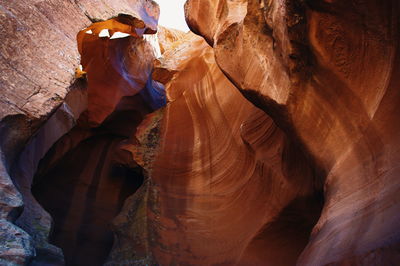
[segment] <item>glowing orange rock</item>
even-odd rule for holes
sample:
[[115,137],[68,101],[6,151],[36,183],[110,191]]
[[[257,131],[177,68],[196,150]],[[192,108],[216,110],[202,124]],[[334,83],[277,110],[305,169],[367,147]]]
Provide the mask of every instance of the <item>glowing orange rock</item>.
[[153,67],[153,61],[156,56],[154,48],[143,36],[146,31],[145,23],[137,18],[121,15],[116,18],[101,22],[95,23],[89,27],[79,32],[77,37],[78,43],[78,48],[81,55],[81,63],[86,74],[88,82],[88,120],[90,125],[96,126],[102,123],[114,110],[123,97],[128,96],[134,96],[144,89],[149,80],[150,75]]
[[325,185],[325,203],[322,215],[313,231],[310,242],[297,263],[301,265],[351,264],[367,265],[376,264],[396,264],[400,234],[400,206],[399,155],[396,151],[400,146],[399,129],[400,93],[399,22],[400,7],[398,1],[392,0],[382,4],[372,0],[347,2],[343,1],[233,1],[189,0],[186,4],[186,15],[191,29],[202,36],[213,46],[219,66],[246,98],[265,111],[293,140],[302,144],[318,162],[326,174]]
[[[138,261],[149,263],[191,265],[201,263],[206,265],[242,263],[248,265],[268,259],[273,262],[285,261],[290,264],[295,261],[307,242],[309,233],[319,214],[321,203],[313,192],[318,189],[312,164],[295,144],[291,143],[269,117],[255,107],[242,96],[223,74],[215,62],[213,51],[203,39],[189,34],[175,48],[166,51],[156,67],[153,78],[167,80],[166,87],[169,104],[157,116],[151,115],[145,121],[134,139],[139,140],[126,147],[148,172],[149,179],[141,189],[140,195],[136,195],[127,202],[124,210],[115,221],[117,242],[111,255],[110,264],[126,262],[133,264]],[[253,251],[262,248],[262,244],[276,238],[285,243],[289,253],[265,254]],[[289,212],[308,214],[298,216],[286,217],[287,207]],[[169,71],[167,77],[163,77],[163,69]],[[258,237],[262,239],[261,244],[253,240]],[[263,230],[273,225],[273,230]],[[285,230],[292,230],[288,235]]]

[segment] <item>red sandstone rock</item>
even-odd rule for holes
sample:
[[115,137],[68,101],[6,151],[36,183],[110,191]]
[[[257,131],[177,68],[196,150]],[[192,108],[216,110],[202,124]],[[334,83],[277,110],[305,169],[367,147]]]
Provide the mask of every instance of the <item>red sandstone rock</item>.
[[105,20],[122,13],[129,14],[146,22],[146,26],[150,31],[155,31],[159,12],[158,6],[152,1],[148,0],[92,1],[62,1],[54,0],[29,3],[25,1],[18,0],[13,2],[7,1],[1,4],[0,13],[2,17],[0,24],[2,39],[2,43],[0,47],[2,76],[0,85],[2,96],[0,103],[0,118],[14,114],[25,114],[36,118],[48,115],[64,98],[73,79],[74,70],[79,64],[79,55],[75,45],[77,32],[91,24],[91,20]]
[[[377,265],[396,264],[399,260],[400,216],[398,170],[400,92],[399,87],[399,4],[394,0],[383,3],[374,0],[358,1],[322,1],[188,0],[186,7],[187,19],[193,31],[203,36],[212,49],[199,37],[163,29],[159,35],[163,57],[154,63],[156,68],[151,77],[166,84],[168,105],[150,115],[139,125],[144,115],[161,106],[163,88],[150,77],[153,66],[155,37],[142,40],[140,35],[155,33],[158,10],[152,1],[82,1],[73,2],[49,1],[29,4],[16,1],[0,5],[2,31],[7,33],[0,48],[2,70],[0,109],[1,160],[0,165],[0,220],[1,236],[0,263],[27,263],[39,251],[34,263],[59,262],[60,251],[47,243],[51,219],[31,195],[32,178],[40,160],[53,143],[72,127],[85,107],[85,97],[65,102],[23,150],[12,172],[11,165],[22,148],[39,126],[36,118],[46,118],[62,100],[69,89],[77,59],[74,33],[90,24],[89,19],[107,19],[121,12],[129,14],[93,26],[80,33],[78,39],[89,84],[89,109],[86,114],[92,126],[104,122],[101,129],[123,137],[130,136],[130,141],[112,145],[118,149],[112,157],[106,148],[107,164],[114,161],[133,167],[138,163],[145,169],[148,178],[136,194],[130,197],[114,224],[116,239],[108,264],[164,264],[315,265],[336,264]],[[63,164],[64,154],[94,132],[72,132],[54,146],[55,154],[45,161],[50,170],[57,162]],[[131,34],[130,38],[113,40],[98,36],[106,27],[111,37],[115,31]],[[94,185],[114,207],[116,191]],[[21,198],[20,191],[27,206],[17,222],[25,231],[11,223],[18,217]],[[100,176],[82,175],[83,179],[103,180]],[[66,185],[65,180],[48,178],[56,184]],[[91,171],[101,164],[89,163],[86,168]],[[50,195],[55,191],[44,189],[44,201]],[[72,220],[70,228],[80,228],[81,224]],[[10,180],[10,173],[19,187],[19,193]],[[135,162],[126,157],[125,151],[130,151]],[[79,207],[81,194],[72,201]],[[18,41],[22,48],[16,52],[15,45]],[[323,188],[325,203],[319,194]],[[87,238],[97,240],[97,233]],[[80,216],[85,212],[71,210]],[[66,158],[66,165],[75,158]],[[86,188],[76,185],[78,191]]]
[[[64,148],[63,143],[58,143],[46,157],[46,161],[41,164],[41,171],[36,175],[34,184],[32,188],[33,193],[42,206],[51,213],[54,220],[54,226],[51,238],[53,244],[63,249],[64,254],[67,265],[102,265],[109,254],[112,244],[112,233],[109,226],[110,221],[117,215],[124,200],[135,191],[142,181],[140,175],[129,169],[115,164],[114,155],[119,149],[119,143],[123,138],[110,134],[96,135],[82,141],[57,160],[59,155],[58,150]],[[65,141],[73,140],[76,135],[71,134],[68,138],[61,138]]]
[[[187,265],[199,264],[198,258],[202,258],[202,264],[231,264],[240,263],[246,265],[268,261],[292,265],[308,241],[308,234],[319,215],[320,203],[313,193],[318,187],[315,183],[312,163],[305,158],[303,153],[276,126],[269,117],[245,100],[219,69],[214,60],[214,53],[204,40],[190,34],[179,45],[163,54],[159,67],[175,71],[166,84],[169,103],[162,113],[161,119],[153,120],[153,115],[148,117],[135,135],[139,143],[127,147],[137,162],[147,169],[149,180],[141,190],[141,196],[133,196],[115,222],[117,237],[109,265],[117,265],[123,262],[131,264],[141,261],[169,264],[173,263]],[[267,244],[277,252],[262,253],[254,252],[273,239],[279,239],[286,247],[285,252],[279,253],[279,249],[272,244]],[[153,78],[162,77],[162,73],[156,68]],[[149,163],[149,154],[154,154]],[[156,140],[149,144],[149,138]],[[300,214],[293,218],[293,213]],[[140,228],[138,232],[131,229]]]
[[[142,38],[142,29],[136,29],[138,22],[130,19],[126,21],[125,17],[118,17],[118,18],[96,23],[78,33],[78,47],[82,57],[81,62],[84,70],[87,74],[88,86],[88,119],[91,126],[99,126],[116,108],[118,104],[124,96],[133,96],[137,94],[144,88],[153,68],[153,61],[155,57],[154,51],[149,42]],[[112,39],[119,33],[126,38],[120,38]]]
[[183,39],[187,34],[179,30],[166,28],[161,26],[159,26],[157,34],[160,47],[161,51],[162,54],[166,51],[171,49],[179,43],[178,41]]
[[311,240],[298,262],[302,265],[324,265],[330,263],[384,264],[396,263],[398,256],[400,210],[398,156],[396,152],[400,145],[398,116],[400,96],[399,84],[399,29],[398,16],[400,9],[398,1],[388,1],[383,4],[377,1],[309,1],[304,3],[297,1],[229,1],[189,0],[186,4],[186,17],[192,30],[203,36],[214,48],[218,65],[248,99],[269,114],[286,133],[300,141],[325,172],[325,203],[321,218],[314,228]]
[[[79,83],[72,85],[74,81],[74,69],[79,65],[79,55],[76,46],[76,33],[83,28],[90,25],[93,20],[104,20],[122,13],[131,14],[126,18],[131,19],[135,16],[146,25],[136,25],[141,28],[141,32],[151,33],[155,31],[159,12],[157,4],[149,0],[127,1],[66,1],[51,0],[38,2],[14,1],[3,1],[0,5],[0,31],[2,38],[0,49],[0,67],[1,71],[0,86],[0,155],[0,224],[1,229],[0,264],[17,263],[23,264],[31,260],[36,251],[35,263],[57,263],[45,257],[54,251],[42,249],[51,247],[47,242],[51,219],[31,196],[30,185],[39,160],[56,140],[69,131],[86,105],[87,98],[75,97],[72,88],[83,89]],[[31,234],[32,238],[25,232],[12,224],[22,211],[22,197],[13,184],[9,176],[19,185],[24,198],[25,212],[18,220],[18,224]],[[44,120],[48,119],[53,115],[48,124],[38,131]],[[13,170],[11,165],[17,165]],[[35,215],[42,217],[38,220]],[[18,157],[22,158],[16,163]],[[73,99],[69,102],[68,97]],[[31,137],[37,133],[36,137]]]

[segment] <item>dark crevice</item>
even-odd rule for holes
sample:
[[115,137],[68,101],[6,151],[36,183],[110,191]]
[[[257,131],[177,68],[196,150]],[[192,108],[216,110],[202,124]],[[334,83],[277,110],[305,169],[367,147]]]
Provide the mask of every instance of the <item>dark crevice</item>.
[[320,217],[322,209],[324,204],[323,193],[316,193],[306,197],[299,197],[295,199],[285,208],[281,212],[273,221],[265,226],[250,243],[242,259],[252,265],[263,265],[267,260],[269,265],[275,265],[286,266],[295,265],[298,258],[309,241],[312,230]]
[[[145,115],[164,106],[166,102],[163,86],[149,78],[143,90],[135,96],[122,97],[112,113],[97,122],[102,125],[90,123],[89,110],[81,116],[76,128],[59,140],[41,161],[31,190],[37,200],[51,216],[55,222],[48,242],[63,249],[66,265],[104,265],[110,253],[113,245],[113,234],[111,230],[111,223],[121,210],[125,200],[137,190],[145,182],[142,168],[133,161],[132,155],[121,150],[120,144],[127,139],[132,139],[137,128]],[[296,131],[286,108],[254,91],[240,90],[245,98],[272,117],[277,126],[284,131],[287,138],[282,154],[283,171],[289,182],[297,187],[305,187],[303,191],[249,243],[248,249],[242,259],[255,265],[268,261],[277,265],[293,265],[307,244],[312,230],[320,216],[324,202],[323,187],[326,175],[324,169],[303,143]],[[308,52],[308,47],[301,38],[291,43],[297,52],[288,55],[290,59],[297,62],[296,66],[306,69],[312,60],[300,62],[300,58]],[[141,21],[129,16],[121,14],[114,20],[120,23],[141,27]],[[265,23],[265,34],[273,38],[271,28]],[[238,34],[237,24],[232,24],[229,33]],[[302,29],[303,23],[292,27]],[[65,143],[69,145],[69,149],[62,147]],[[87,68],[93,73],[99,70]],[[248,23],[259,23],[255,19]],[[117,71],[115,75],[124,76]],[[294,6],[295,12],[300,7]],[[92,22],[96,22],[86,14]],[[78,130],[87,131],[82,134]],[[214,44],[208,39],[209,45]],[[305,175],[308,179],[302,180]]]
[[[143,183],[143,175],[140,167],[130,168],[119,163],[114,160],[114,153],[122,138],[109,134],[96,135],[83,141],[67,153],[55,164],[50,164],[48,170],[44,164],[39,165],[41,175],[36,175],[32,189],[33,194],[38,201],[50,214],[55,222],[50,238],[50,243],[62,248],[65,257],[66,265],[102,265],[107,258],[113,243],[113,236],[111,231],[110,224],[115,216],[119,213],[126,198],[134,193]],[[51,161],[48,157],[42,162]],[[50,157],[53,153],[48,153]]]
[[[142,185],[144,178],[141,167],[136,164],[131,154],[121,149],[121,143],[134,135],[137,126],[143,118],[142,114],[136,110],[130,110],[128,106],[137,106],[140,99],[133,97],[126,97],[121,102],[122,106],[110,116],[101,126],[91,129],[86,126],[84,113],[78,121],[78,125],[56,142],[41,161],[34,177],[32,188],[32,193],[41,206],[50,214],[53,220],[53,226],[49,239],[50,243],[62,249],[64,254],[66,265],[100,265],[104,264],[111,250],[113,243],[113,234],[111,230],[111,223],[121,210],[125,200],[131,195]],[[51,261],[50,254],[36,254],[43,261]]]

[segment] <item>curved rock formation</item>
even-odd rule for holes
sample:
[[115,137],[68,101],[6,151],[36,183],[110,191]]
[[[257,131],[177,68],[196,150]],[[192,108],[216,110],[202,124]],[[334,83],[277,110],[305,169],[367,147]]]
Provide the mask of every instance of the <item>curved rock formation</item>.
[[[84,82],[74,82],[74,69],[79,65],[79,55],[76,46],[76,33],[93,22],[110,18],[122,13],[131,14],[124,17],[125,20],[135,20],[136,25],[142,33],[152,33],[156,31],[159,9],[155,2],[148,0],[126,1],[122,0],[111,3],[107,1],[77,1],[69,2],[55,0],[29,3],[20,1],[5,2],[0,4],[2,43],[0,48],[2,76],[0,83],[1,96],[0,103],[0,155],[0,223],[1,229],[0,264],[8,265],[32,263],[50,263],[54,265],[62,262],[61,250],[48,244],[47,240],[51,224],[51,218],[33,198],[30,191],[33,177],[40,160],[54,143],[74,126],[79,116],[87,107],[87,100]],[[148,91],[143,93],[143,97],[152,100],[162,97],[162,89],[160,85],[146,80]],[[12,224],[18,218],[17,223],[24,231]],[[21,214],[23,203],[25,211]],[[156,95],[161,90],[161,95]],[[17,185],[17,189],[11,180]]]
[[[67,264],[135,265],[173,264],[182,265],[348,265],[395,265],[399,262],[400,224],[399,168],[400,126],[397,114],[400,110],[399,3],[395,0],[324,0],[281,0],[188,0],[185,7],[187,21],[194,34],[156,27],[160,8],[151,0],[86,1],[52,1],[14,2],[0,3],[2,43],[0,47],[2,74],[0,81],[0,265],[63,265],[65,253]],[[114,241],[111,249],[111,233],[108,223],[119,211],[126,197],[122,210],[113,222]],[[145,179],[134,195],[139,183],[129,183],[135,179]],[[75,72],[80,52],[82,67]],[[55,222],[52,235],[52,217]]]
[[[132,152],[136,161],[140,162],[140,154],[154,153],[154,159],[147,168],[150,179],[142,189],[142,197],[136,196],[130,199],[122,214],[116,220],[117,241],[108,265],[144,263],[154,263],[191,265],[198,264],[199,258],[205,265],[239,263],[247,265],[269,261],[289,265],[293,264],[308,241],[309,232],[319,217],[321,202],[317,193],[319,175],[315,172],[313,162],[309,160],[297,145],[289,140],[270,118],[245,100],[219,69],[214,60],[214,52],[203,39],[187,34],[175,48],[164,53],[153,74],[156,79],[168,80],[166,84],[167,95],[169,103],[156,123],[145,122],[136,137],[140,142],[125,148]],[[285,252],[264,254],[255,251],[274,238],[279,238],[285,245]],[[142,133],[148,136],[155,133],[158,140],[156,148],[140,141]],[[139,221],[141,215],[146,215],[146,221]],[[132,230],[139,228],[139,232]]]
[[91,126],[98,126],[114,111],[123,97],[136,95],[146,87],[147,94],[143,95],[152,107],[158,108],[164,105],[163,92],[162,85],[156,84],[149,78],[153,68],[153,61],[158,55],[159,51],[158,42],[153,46],[147,39],[143,38],[143,34],[149,32],[153,34],[155,32],[142,21],[136,18],[120,14],[117,18],[95,23],[89,27],[79,32],[77,38],[79,51],[82,57],[81,62],[88,81],[88,121]]
[[312,238],[298,263],[303,265],[324,265],[330,263],[386,264],[395,263],[400,234],[397,226],[400,222],[399,209],[398,157],[396,151],[400,144],[398,135],[399,83],[399,3],[395,1],[378,2],[373,0],[365,1],[229,1],[189,0],[186,4],[187,21],[193,31],[203,36],[214,48],[218,65],[250,101],[270,115],[285,132],[301,142],[328,174],[325,183],[325,203],[322,215],[313,231]]
[[169,50],[170,50],[177,46],[181,42],[177,42],[183,39],[186,35],[185,33],[179,30],[171,29],[160,26],[159,26],[157,34],[159,42],[160,47],[160,51],[162,54]]
[[[54,0],[29,3],[25,1],[18,0],[11,2],[5,2],[1,4],[0,13],[2,17],[1,23],[2,44],[0,48],[2,72],[1,86],[2,90],[2,97],[0,103],[0,113],[2,118],[8,115],[23,114],[37,118],[42,116],[46,117],[57,106],[62,102],[73,80],[74,70],[79,65],[79,56],[76,46],[76,33],[89,25],[94,21],[105,20],[120,14],[127,14],[145,23],[149,31],[156,32],[159,9],[157,4],[150,0],[89,1],[85,0],[69,1]],[[15,49],[17,44],[20,49]]]
[[[141,173],[119,165],[114,159],[114,153],[119,149],[119,145],[123,138],[109,134],[94,136],[80,143],[72,149],[55,163],[51,165],[41,164],[42,171],[36,175],[32,190],[35,197],[52,216],[54,220],[54,227],[50,239],[52,244],[62,248],[67,265],[102,265],[109,254],[112,244],[112,233],[109,227],[109,223],[118,213],[126,197],[134,193],[142,181]],[[63,147],[59,143],[45,159],[50,163],[53,156],[58,154],[58,149]]]

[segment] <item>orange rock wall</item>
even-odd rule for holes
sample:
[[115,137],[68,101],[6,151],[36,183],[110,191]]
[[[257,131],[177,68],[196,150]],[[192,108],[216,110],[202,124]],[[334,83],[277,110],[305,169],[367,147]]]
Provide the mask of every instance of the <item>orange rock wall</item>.
[[[138,264],[305,265],[395,265],[399,262],[400,220],[399,168],[400,126],[398,115],[400,110],[399,3],[395,0],[258,1],[254,0],[188,0],[185,6],[187,23],[197,36],[163,28],[156,34],[159,9],[151,0],[91,1],[82,0],[72,3],[55,1],[28,3],[16,1],[0,5],[0,31],[5,38],[0,48],[0,64],[2,68],[0,110],[0,235],[8,244],[0,244],[0,263],[62,263],[62,251],[48,242],[52,220],[31,194],[32,179],[40,160],[56,141],[79,121],[79,125],[53,147],[56,152],[43,161],[51,169],[58,163],[68,167],[73,160],[64,155],[87,137],[106,132],[119,136],[112,149],[102,147],[103,141],[93,149],[107,154],[107,165],[115,161],[130,167],[143,166],[145,178],[143,185],[125,203],[122,211],[113,222],[114,244],[106,265]],[[118,188],[111,191],[99,186],[93,188],[111,210],[93,217],[113,217],[122,202],[114,199],[123,186],[120,182]],[[74,68],[78,65],[78,50],[82,56],[83,69],[77,73],[88,81],[87,96],[83,89],[84,81],[71,86]],[[78,169],[71,169],[78,185],[71,186],[78,191],[80,179],[104,180],[107,175],[80,175]],[[69,183],[53,174],[46,177],[61,187]],[[69,255],[79,242],[61,242]],[[51,199],[53,190],[46,188],[41,201]],[[91,162],[85,168],[88,172],[96,170],[99,163]],[[119,39],[112,38],[116,32],[129,35]],[[51,116],[48,122],[33,136],[43,121]],[[85,216],[84,212],[72,210],[72,215]],[[107,230],[106,220],[96,229]],[[81,254],[80,260],[90,264],[90,259]],[[75,35],[78,30],[78,46],[75,50]],[[58,231],[69,230],[57,224]],[[96,241],[97,233],[87,239]],[[62,100],[70,89],[70,98]],[[21,49],[15,49],[15,43],[20,43]],[[71,235],[78,238],[76,230]]]
[[362,264],[395,263],[399,238],[397,226],[400,222],[399,207],[398,157],[395,152],[400,145],[398,134],[399,79],[399,45],[398,16],[400,9],[398,1],[388,1],[384,3],[377,1],[310,1],[303,3],[296,1],[225,1],[189,0],[186,4],[186,14],[190,27],[196,32],[205,37],[215,50],[216,60],[221,68],[249,100],[262,109],[288,134],[299,140],[327,173],[324,187],[325,203],[321,218],[313,231],[312,238],[298,262],[302,265],[324,265],[330,263],[356,262]]
[[[309,232],[319,217],[322,203],[318,193],[320,189],[319,174],[315,170],[314,162],[310,160],[297,144],[289,140],[267,115],[247,101],[219,69],[214,59],[214,52],[203,39],[189,34],[174,48],[165,52],[156,67],[153,77],[163,79],[162,74],[167,72],[170,79],[165,85],[169,102],[162,112],[162,117],[157,127],[159,143],[156,150],[145,149],[143,153],[156,153],[149,174],[149,181],[143,189],[146,196],[132,198],[115,223],[117,235],[120,240],[111,255],[110,266],[126,261],[133,263],[144,259],[165,264],[197,265],[200,257],[203,264],[262,264],[265,259],[287,265],[293,264],[308,241]],[[277,238],[284,243],[285,251],[264,253],[255,251],[264,248],[265,243]],[[133,232],[131,228],[137,228],[138,218],[144,211],[147,220],[141,223],[140,232]],[[135,160],[140,148],[137,143],[127,147],[134,155]],[[137,239],[145,240],[138,248]],[[147,231],[148,237],[141,235],[143,230]],[[127,240],[127,233],[135,235]],[[132,206],[142,206],[135,211]]]

